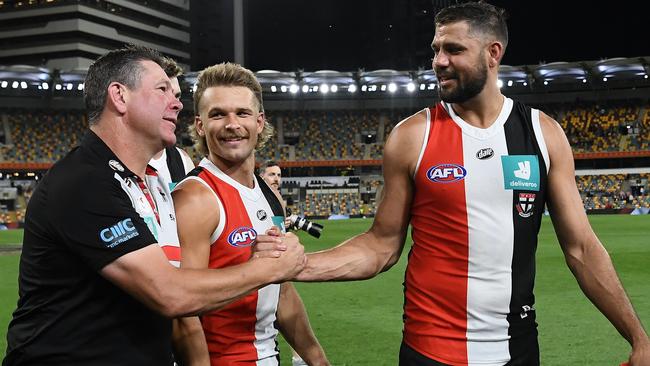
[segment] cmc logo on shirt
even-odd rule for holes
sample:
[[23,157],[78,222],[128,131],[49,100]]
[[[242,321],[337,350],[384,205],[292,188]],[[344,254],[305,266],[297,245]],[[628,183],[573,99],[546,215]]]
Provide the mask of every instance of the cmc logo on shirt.
[[257,237],[257,233],[253,228],[247,227],[240,227],[233,230],[228,236],[227,240],[230,245],[237,247],[246,247],[250,246],[254,244]]
[[127,218],[107,228],[102,229],[99,233],[100,239],[105,243],[107,247],[111,248],[116,246],[121,243],[138,236],[139,234],[137,230],[133,224],[131,218]]
[[449,183],[458,181],[464,179],[467,173],[467,171],[463,166],[455,164],[445,163],[431,167],[427,172],[427,178],[432,181],[438,183]]

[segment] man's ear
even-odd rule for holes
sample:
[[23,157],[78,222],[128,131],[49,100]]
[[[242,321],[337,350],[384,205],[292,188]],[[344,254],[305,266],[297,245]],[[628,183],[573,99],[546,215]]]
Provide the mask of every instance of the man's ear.
[[498,67],[504,54],[505,49],[502,43],[497,41],[494,41],[488,45],[489,67]]
[[194,124],[197,135],[201,137],[205,136],[205,133],[203,123],[199,115],[196,115],[194,120]]
[[127,89],[124,85],[117,82],[113,82],[108,86],[107,93],[107,100],[114,109],[121,114],[125,114],[127,109],[128,94]]
[[258,134],[262,132],[264,128],[264,125],[269,122],[266,119],[265,114],[264,112],[260,112],[258,115],[257,120],[257,130]]

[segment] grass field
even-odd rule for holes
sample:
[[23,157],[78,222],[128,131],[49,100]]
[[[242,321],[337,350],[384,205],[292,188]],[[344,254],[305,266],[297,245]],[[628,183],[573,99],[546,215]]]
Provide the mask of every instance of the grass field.
[[[389,271],[367,282],[296,284],[308,310],[313,327],[333,365],[396,365],[402,327],[402,284],[407,255],[403,255],[399,263]],[[617,365],[628,357],[629,347],[608,322],[583,295],[567,268],[548,218],[544,218],[537,257],[536,305],[540,334],[542,365]],[[609,252],[640,317],[646,326],[650,325],[650,278],[647,268],[650,257],[650,216],[591,216],[590,221]],[[4,354],[6,327],[16,303],[18,255],[0,255],[0,354]],[[322,223],[326,226],[320,240],[301,235],[309,252],[329,247],[354,234],[364,230],[371,224],[371,220],[348,220]],[[281,341],[282,365],[290,365],[290,355],[285,343]],[[17,235],[10,232],[0,232],[0,243],[12,241],[2,237],[6,234]]]

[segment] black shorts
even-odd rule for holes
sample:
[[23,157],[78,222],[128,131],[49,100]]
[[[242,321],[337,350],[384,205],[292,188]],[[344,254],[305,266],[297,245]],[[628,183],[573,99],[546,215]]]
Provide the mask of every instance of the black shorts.
[[[539,366],[540,364],[539,349],[536,332],[534,332],[526,339],[519,339],[517,343],[521,342],[526,343],[525,349],[521,347],[519,353],[514,355],[511,349],[511,355],[512,359],[505,366]],[[407,345],[406,343],[402,342],[400,349],[399,360],[399,366],[451,366],[431,359],[419,353]]]

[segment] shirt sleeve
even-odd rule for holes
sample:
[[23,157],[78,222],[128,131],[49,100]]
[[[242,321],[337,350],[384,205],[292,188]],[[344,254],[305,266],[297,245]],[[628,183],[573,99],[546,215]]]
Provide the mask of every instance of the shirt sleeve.
[[79,256],[95,270],[99,270],[116,259],[126,254],[156,243],[156,239],[151,233],[142,217],[136,212],[130,198],[122,188],[118,175],[111,176],[107,174],[91,174],[82,182],[72,182],[65,193],[51,197],[53,207],[51,219],[63,243]]

